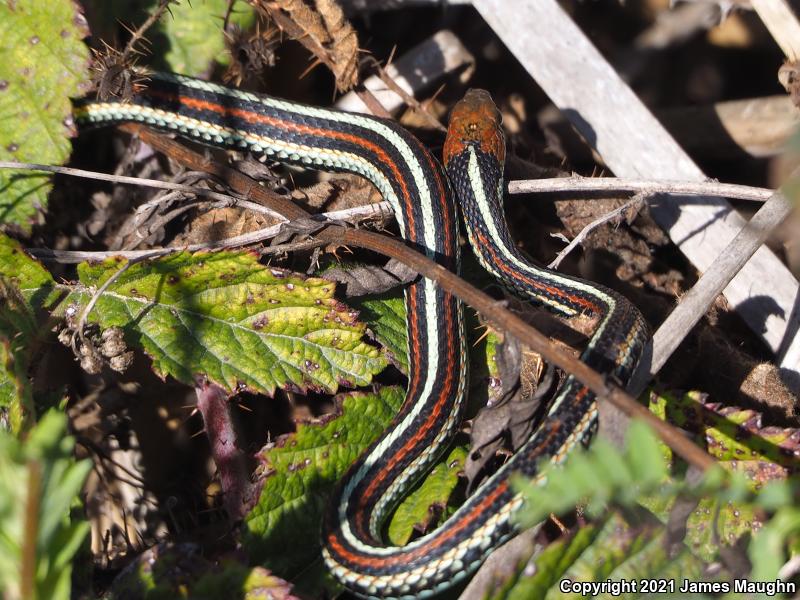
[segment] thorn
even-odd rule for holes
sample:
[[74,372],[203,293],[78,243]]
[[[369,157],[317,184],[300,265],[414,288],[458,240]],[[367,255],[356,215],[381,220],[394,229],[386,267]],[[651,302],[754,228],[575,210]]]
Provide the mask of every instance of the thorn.
[[568,532],[568,528],[557,518],[555,514],[551,513],[550,513],[549,517],[557,527],[558,527],[562,534],[566,534]]
[[484,331],[475,342],[472,347],[477,347],[479,343],[485,339],[489,335],[490,331],[488,327],[489,326],[482,325],[484,326],[480,325],[477,327],[485,327]]
[[316,59],[298,76],[298,80],[304,79],[311,71],[323,62],[318,58],[314,58]]

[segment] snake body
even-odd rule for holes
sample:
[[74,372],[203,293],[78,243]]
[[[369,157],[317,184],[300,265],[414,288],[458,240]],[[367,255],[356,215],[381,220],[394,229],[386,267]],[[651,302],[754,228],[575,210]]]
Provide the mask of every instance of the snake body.
[[[175,74],[152,74],[146,89],[129,102],[85,100],[75,104],[76,121],[85,126],[135,121],[216,146],[246,150],[283,162],[325,170],[353,172],[369,179],[392,206],[402,237],[410,244],[449,269],[458,269],[459,253],[456,209],[452,189],[460,200],[469,239],[481,264],[515,291],[564,315],[589,314],[598,317],[599,325],[580,358],[589,365],[626,383],[647,341],[647,328],[639,312],[626,300],[610,290],[534,266],[518,252],[511,239],[502,211],[502,171],[504,144],[498,113],[487,93],[473,90],[454,108],[444,154],[447,174],[424,146],[401,126],[386,119],[308,106],[233,89]],[[324,560],[331,571],[348,589],[363,597],[421,597],[450,586],[476,569],[488,554],[513,532],[512,514],[523,502],[508,481],[513,472],[536,479],[540,460],[562,461],[569,450],[589,437],[598,417],[593,393],[571,376],[563,382],[545,418],[525,444],[440,527],[402,547],[386,546],[381,535],[387,516],[413,484],[439,459],[462,420],[467,364],[462,308],[456,299],[429,280],[421,279],[405,289],[409,373],[406,399],[394,421],[358,459],[336,489],[324,519],[322,536]]]

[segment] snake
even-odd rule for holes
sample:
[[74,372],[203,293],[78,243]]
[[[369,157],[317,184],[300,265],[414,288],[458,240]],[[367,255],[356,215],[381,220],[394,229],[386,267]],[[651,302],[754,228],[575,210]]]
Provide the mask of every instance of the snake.
[[[74,117],[81,128],[135,122],[213,146],[250,152],[281,163],[328,171],[355,173],[370,180],[391,207],[405,243],[454,272],[460,264],[458,205],[471,247],[481,265],[508,289],[563,316],[590,315],[598,322],[581,355],[581,361],[624,386],[630,379],[649,338],[646,322],[633,303],[608,288],[534,265],[515,245],[505,219],[503,205],[505,143],[500,113],[485,90],[470,90],[452,111],[441,164],[419,140],[394,121],[369,115],[316,107],[231,88],[178,74],[150,73],[146,87],[127,100],[82,99],[75,103]],[[514,516],[525,500],[510,482],[514,473],[541,482],[543,461],[560,464],[572,449],[589,441],[599,420],[595,394],[571,375],[564,379],[528,440],[469,496],[441,525],[401,547],[385,543],[383,533],[388,517],[413,486],[439,461],[464,420],[468,363],[462,303],[431,280],[422,277],[404,288],[408,365],[406,398],[389,426],[362,453],[335,488],[323,518],[321,537],[323,560],[334,577],[356,595],[369,598],[413,598],[429,596],[454,585],[473,573],[492,551],[516,532]]]

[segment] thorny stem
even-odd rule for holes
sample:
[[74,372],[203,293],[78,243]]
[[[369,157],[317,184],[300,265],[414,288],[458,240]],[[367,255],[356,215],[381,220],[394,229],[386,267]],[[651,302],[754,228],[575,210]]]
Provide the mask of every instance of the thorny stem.
[[201,381],[196,384],[197,407],[203,418],[206,434],[211,445],[212,456],[217,467],[224,500],[225,507],[231,520],[236,521],[245,516],[247,506],[254,490],[249,476],[250,472],[247,456],[236,444],[236,429],[229,407],[229,399],[226,390],[215,384]]
[[160,0],[158,5],[155,9],[142,24],[136,30],[131,32],[131,37],[121,54],[121,63],[126,64],[131,55],[138,52],[135,46],[140,40],[144,38],[146,31],[156,23],[174,0]]

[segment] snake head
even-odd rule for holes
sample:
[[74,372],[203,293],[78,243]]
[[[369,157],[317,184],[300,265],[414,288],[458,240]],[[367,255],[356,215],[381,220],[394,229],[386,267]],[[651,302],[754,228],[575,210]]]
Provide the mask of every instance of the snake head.
[[469,89],[462,100],[456,104],[451,113],[448,132],[443,151],[443,160],[446,167],[452,158],[464,151],[468,145],[475,144],[483,151],[492,155],[502,164],[505,158],[505,138],[501,127],[502,117],[500,112],[487,91],[480,89]]

